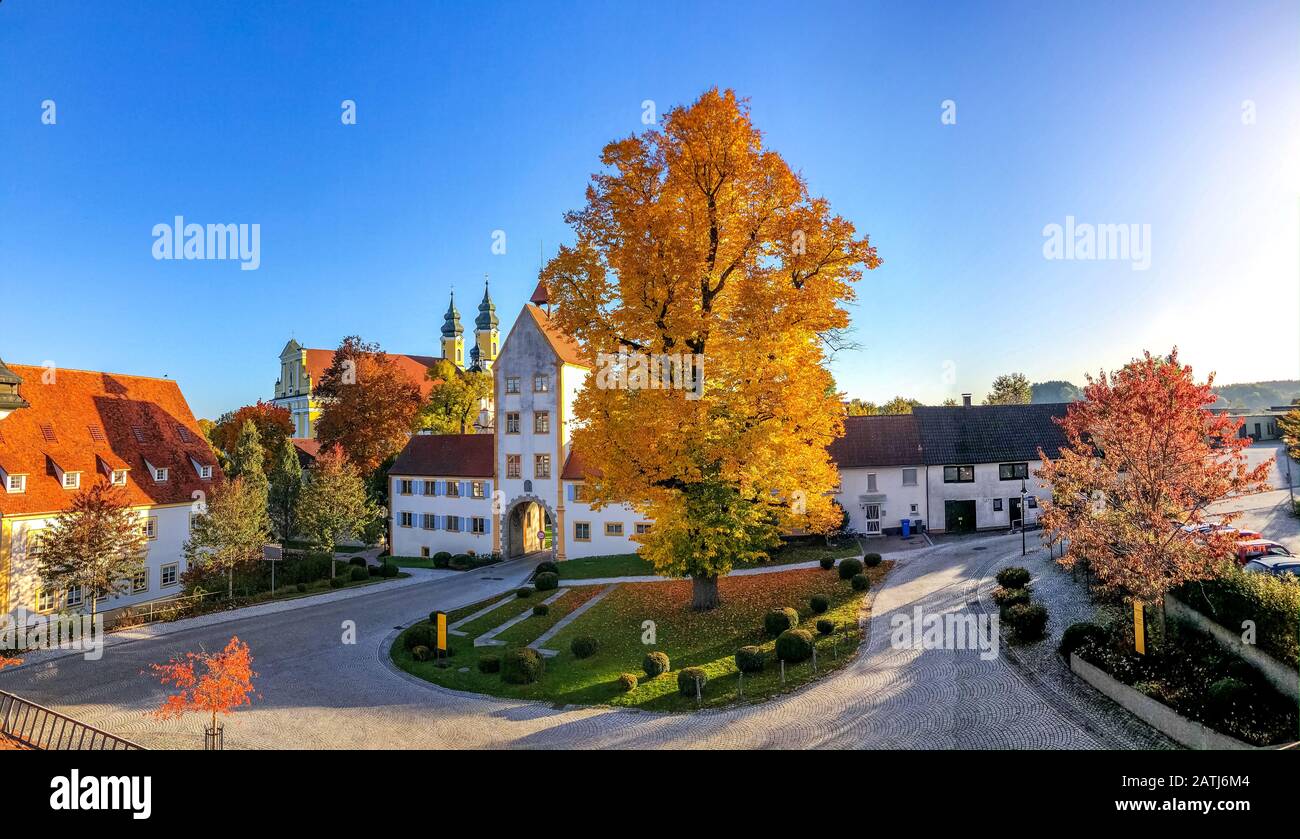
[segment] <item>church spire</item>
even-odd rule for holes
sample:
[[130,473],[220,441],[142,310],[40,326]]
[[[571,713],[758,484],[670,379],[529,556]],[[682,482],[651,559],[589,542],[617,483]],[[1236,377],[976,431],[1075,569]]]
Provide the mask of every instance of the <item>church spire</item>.
[[461,370],[465,367],[463,329],[458,312],[455,307],[453,291],[441,330],[442,356]]
[[475,322],[476,330],[487,330],[496,329],[499,323],[494,304],[491,299],[488,284],[488,279],[485,274],[484,296],[478,307],[478,314]]
[[448,309],[444,316],[444,321],[441,331],[442,338],[451,338],[462,335],[464,331],[461,324],[459,313],[456,308],[454,302],[454,290],[451,295]]

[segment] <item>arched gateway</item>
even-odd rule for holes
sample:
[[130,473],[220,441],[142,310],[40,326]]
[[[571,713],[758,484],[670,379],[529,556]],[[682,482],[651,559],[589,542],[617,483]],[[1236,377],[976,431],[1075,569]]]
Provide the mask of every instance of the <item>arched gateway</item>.
[[536,496],[524,495],[512,500],[501,519],[502,549],[507,559],[543,550],[555,551],[554,540],[546,535],[552,533],[556,517],[549,504]]

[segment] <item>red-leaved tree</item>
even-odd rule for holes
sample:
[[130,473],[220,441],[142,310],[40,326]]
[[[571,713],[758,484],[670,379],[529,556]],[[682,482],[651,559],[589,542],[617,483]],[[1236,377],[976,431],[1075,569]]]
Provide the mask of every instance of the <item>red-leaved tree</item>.
[[[1072,403],[1061,423],[1069,442],[1055,457],[1039,450],[1043,463],[1039,476],[1050,482],[1054,492],[1040,519],[1052,543],[1066,541],[1069,548],[1060,561],[1066,568],[1084,560],[1104,589],[1134,600],[1159,604],[1164,593],[1181,584],[1214,576],[1219,565],[1233,555],[1235,538],[1228,532],[1196,533],[1193,526],[1204,523],[1209,506],[1229,496],[1267,490],[1267,463],[1251,468],[1242,451],[1251,441],[1238,437],[1239,421],[1206,409],[1216,398],[1211,390],[1213,376],[1198,385],[1189,366],[1180,365],[1176,348],[1165,358],[1146,353],[1109,376],[1089,377],[1082,401]],[[1237,515],[1229,513],[1215,519],[1224,525]]]
[[252,658],[248,645],[233,636],[224,649],[217,653],[187,653],[164,664],[152,664],[151,668],[162,684],[176,688],[178,692],[168,696],[159,709],[150,713],[158,719],[178,718],[189,712],[210,713],[211,729],[215,731],[217,714],[230,714],[238,707],[251,704],[254,688],[252,680],[257,675],[252,669]]

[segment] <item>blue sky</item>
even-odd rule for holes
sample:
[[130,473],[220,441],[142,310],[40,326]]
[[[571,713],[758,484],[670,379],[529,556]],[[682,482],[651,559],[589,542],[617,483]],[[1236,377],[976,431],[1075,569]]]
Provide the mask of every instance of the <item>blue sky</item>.
[[[764,4],[589,4],[70,2],[0,2],[0,357],[15,362],[175,377],[198,415],[210,416],[272,393],[279,350],[291,335],[306,345],[329,347],[355,332],[393,351],[436,354],[442,313],[454,283],[467,321],[487,272],[504,322],[513,318],[535,283],[539,259],[570,238],[561,214],[579,204],[603,143],[640,130],[643,100],[663,111],[717,84],[747,96],[766,139],[877,246],[885,264],[864,279],[852,314],[861,348],[834,361],[843,390],[878,402],[900,393],[933,402],[970,390],[981,396],[995,374],[1020,369],[1034,381],[1071,378],[1178,344],[1186,361],[1223,382],[1300,377],[1300,13],[1297,3],[1031,3]],[[242,272],[236,262],[153,260],[151,228],[180,214],[188,221],[261,224],[261,268]],[[1043,257],[1044,227],[1072,216],[1084,223],[1151,225],[1151,268],[1135,272],[1128,261],[1049,261]],[[341,100],[357,102],[357,125],[340,124]],[[506,231],[506,254],[491,253],[493,230]],[[956,103],[956,125],[940,122],[944,100]],[[45,99],[55,101],[57,124],[41,124]]]

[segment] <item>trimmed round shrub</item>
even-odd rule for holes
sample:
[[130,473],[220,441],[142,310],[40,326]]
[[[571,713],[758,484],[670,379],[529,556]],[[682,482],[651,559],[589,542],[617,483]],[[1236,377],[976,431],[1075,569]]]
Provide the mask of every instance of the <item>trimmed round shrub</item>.
[[539,680],[545,671],[545,663],[543,658],[536,650],[526,647],[508,650],[502,657],[500,670],[503,681],[512,684],[530,684]]
[[306,583],[298,582],[295,587],[298,592],[304,592],[308,589]]
[[585,659],[595,654],[599,648],[599,642],[595,637],[589,636],[577,636],[571,642],[570,649],[574,656],[579,659]]
[[785,631],[777,638],[775,646],[777,658],[790,663],[797,663],[808,660],[813,654],[814,644],[812,634],[804,629],[791,629]]
[[365,567],[358,567],[354,566],[351,571],[350,575],[352,582],[357,582],[366,581],[370,576]]
[[1010,589],[1021,588],[1025,588],[1029,585],[1031,578],[1030,573],[1026,568],[1013,566],[1002,569],[996,575],[997,582],[1004,588]]
[[398,565],[394,563],[386,561],[381,567],[380,573],[383,578],[394,578],[400,573],[400,569]]
[[1010,624],[1017,639],[1023,641],[1033,641],[1041,639],[1045,633],[1048,620],[1048,613],[1044,605],[1033,603],[1011,605],[1003,610],[1003,619]]
[[704,669],[699,667],[687,667],[679,671],[677,679],[679,693],[686,697],[696,697],[697,688],[702,692],[709,679]]
[[643,670],[649,678],[654,678],[670,670],[670,662],[669,658],[665,653],[658,651],[652,651],[645,656],[643,660]]
[[420,646],[431,648],[436,647],[436,628],[426,622],[414,626],[407,630],[403,637],[403,644],[408,651],[413,651],[415,647]]
[[346,585],[346,581],[343,577],[340,576],[331,578],[329,584],[331,588],[341,588]]
[[536,617],[543,617],[549,614],[549,605],[545,603],[538,603],[532,609],[532,615]]
[[538,564],[536,568],[536,573],[554,573],[558,574],[559,568],[558,564],[553,561],[547,560]]
[[992,598],[997,605],[1001,608],[1005,608],[1017,604],[1030,602],[1030,593],[1028,589],[1024,588],[1007,588],[999,586],[992,594]]
[[867,591],[870,587],[871,582],[869,577],[865,573],[860,573],[853,576],[850,581],[852,588],[856,591]]
[[828,619],[819,619],[816,623],[816,627],[819,633],[823,635],[830,635],[834,633],[836,626],[835,621]]
[[411,652],[414,659],[421,662],[428,661],[431,655],[430,647],[420,645],[413,648]]
[[783,632],[798,625],[799,617],[798,611],[790,607],[785,607],[767,612],[764,618],[764,630],[770,636],[778,636]]
[[517,598],[526,598],[531,596],[533,592],[533,589],[528,587],[522,587],[517,589],[515,593]]
[[813,612],[817,614],[825,613],[829,608],[830,603],[828,598],[822,595],[814,595],[810,600],[810,606]]
[[1066,658],[1086,644],[1103,645],[1107,638],[1107,632],[1104,627],[1092,622],[1076,622],[1065,629],[1058,647],[1059,652]]
[[635,674],[626,672],[619,675],[618,680],[619,688],[624,692],[630,692],[636,689],[639,680]]
[[1249,685],[1238,679],[1231,677],[1225,677],[1214,682],[1210,685],[1207,698],[1209,709],[1217,715],[1226,716],[1244,708],[1249,704],[1251,697],[1251,691]]
[[840,561],[838,565],[838,571],[840,579],[845,580],[849,580],[856,575],[862,573],[864,567],[862,562],[855,558],[847,558]]
[[464,569],[473,565],[473,559],[469,554],[455,554],[450,558],[449,567],[455,569]]
[[477,667],[480,673],[487,674],[496,673],[500,672],[501,666],[501,660],[499,656],[493,655],[485,655],[480,657],[477,663]]
[[554,572],[542,572],[535,575],[533,583],[537,591],[550,591],[558,588],[559,580],[558,574]]
[[833,557],[824,557],[819,560],[820,567],[824,570],[831,570],[835,565],[835,561]]
[[364,569],[367,565],[367,562],[365,558],[361,556],[353,556],[348,561],[350,565],[360,567]]
[[873,568],[879,566],[882,561],[882,556],[878,553],[867,553],[864,557],[864,563],[867,568]]
[[449,567],[452,557],[450,553],[446,551],[439,551],[434,554],[432,558],[432,563],[435,568],[445,569]]
[[736,651],[735,662],[740,672],[749,674],[761,672],[765,668],[766,656],[763,650],[757,646],[743,646]]
[[382,566],[367,566],[367,572],[369,576],[373,577],[377,577],[381,575],[382,571]]

